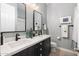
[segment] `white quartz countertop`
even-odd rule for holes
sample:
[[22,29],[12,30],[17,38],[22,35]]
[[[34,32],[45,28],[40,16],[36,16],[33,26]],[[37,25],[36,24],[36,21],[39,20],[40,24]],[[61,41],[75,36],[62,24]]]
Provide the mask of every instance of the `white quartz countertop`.
[[18,40],[19,41],[14,41],[6,43],[5,44],[0,46],[1,51],[0,55],[1,53],[1,56],[9,56],[17,53],[21,51],[34,45],[44,40],[45,40],[45,39],[50,37],[50,35],[39,35],[41,36],[37,36],[32,38],[26,38]]

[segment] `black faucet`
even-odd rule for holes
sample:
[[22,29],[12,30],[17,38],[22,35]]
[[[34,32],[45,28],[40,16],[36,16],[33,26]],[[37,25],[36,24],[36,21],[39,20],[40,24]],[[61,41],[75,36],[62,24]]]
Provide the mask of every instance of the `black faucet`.
[[18,39],[21,39],[17,37],[21,35],[20,34],[16,34],[16,41],[18,41]]

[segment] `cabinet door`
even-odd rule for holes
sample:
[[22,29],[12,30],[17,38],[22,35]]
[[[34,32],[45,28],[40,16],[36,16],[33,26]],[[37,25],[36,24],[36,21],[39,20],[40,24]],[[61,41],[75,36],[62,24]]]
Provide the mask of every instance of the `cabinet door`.
[[39,43],[35,45],[34,46],[34,55],[36,56],[40,56],[40,44]]
[[49,38],[44,41],[43,42],[43,56],[48,56],[51,50],[50,38]]
[[26,56],[27,54],[27,49],[24,49],[24,50],[17,53],[11,56]]
[[49,37],[47,41],[48,45],[47,43],[48,51],[48,55],[50,53],[51,49],[51,39]]
[[27,50],[26,56],[34,56],[34,46],[27,48],[27,49],[26,52]]
[[19,52],[13,55],[14,56],[33,56],[34,54],[34,46],[30,47]]

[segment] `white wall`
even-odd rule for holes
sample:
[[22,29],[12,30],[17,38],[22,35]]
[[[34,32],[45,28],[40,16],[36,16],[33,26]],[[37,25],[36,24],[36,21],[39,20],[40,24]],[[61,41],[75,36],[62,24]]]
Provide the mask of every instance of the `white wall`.
[[78,37],[78,28],[77,30],[78,26],[78,22],[77,24],[78,20],[78,14],[79,16],[78,12],[79,13],[78,9],[78,5],[77,4],[74,10],[74,15],[73,26],[74,24],[73,31],[73,39],[76,43],[78,40],[77,41]]
[[73,40],[78,43],[77,46],[79,49],[79,4],[77,4],[75,8],[74,21],[73,25],[74,23],[73,35]]
[[70,31],[69,34],[69,38],[67,39],[56,40],[57,38],[55,37],[60,36],[61,31],[60,33],[60,26],[59,28],[60,23],[58,22],[60,22],[59,18],[65,16],[71,16],[72,17],[72,21],[73,21],[73,17],[75,4],[71,3],[54,3],[52,4],[47,4],[47,22],[49,33],[52,37],[52,41],[56,41],[58,44],[58,46],[65,48],[71,49],[71,47],[72,41],[71,43],[72,37],[72,29],[70,26],[69,31]]

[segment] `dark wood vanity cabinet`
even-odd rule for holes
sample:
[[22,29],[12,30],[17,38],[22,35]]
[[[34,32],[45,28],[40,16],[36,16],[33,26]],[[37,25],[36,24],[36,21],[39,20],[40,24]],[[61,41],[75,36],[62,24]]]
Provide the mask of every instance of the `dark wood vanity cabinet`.
[[47,39],[35,45],[35,49],[33,50],[35,50],[34,55],[37,56],[48,56],[51,50],[50,38],[47,38]]
[[43,45],[42,49],[43,51],[42,55],[44,56],[48,56],[50,53],[51,49],[50,38],[46,39],[44,42],[43,40],[43,44],[42,47]]
[[34,56],[34,46],[32,46],[19,52],[13,55],[14,56]]
[[47,39],[36,44],[35,45],[23,50],[23,51],[17,53],[12,56],[48,56],[51,50],[50,38],[47,38]]

